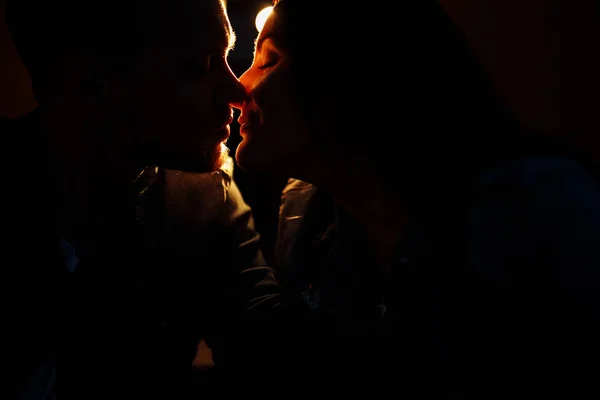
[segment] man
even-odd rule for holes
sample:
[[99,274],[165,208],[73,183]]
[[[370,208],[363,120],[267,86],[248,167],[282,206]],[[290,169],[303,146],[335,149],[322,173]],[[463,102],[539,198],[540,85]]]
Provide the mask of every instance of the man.
[[239,101],[246,93],[227,65],[227,55],[235,40],[222,0],[180,0],[83,2],[71,0],[8,0],[7,22],[16,46],[30,74],[39,108],[29,116],[28,129],[11,138],[5,160],[21,168],[8,173],[9,206],[3,208],[10,238],[6,244],[7,253],[20,255],[14,287],[22,298],[8,329],[17,344],[15,378],[21,398],[71,398],[81,400],[95,398],[181,398],[192,393],[188,379],[199,338],[205,338],[218,357],[222,346],[232,345],[220,359],[244,356],[241,346],[233,350],[239,327],[238,311],[277,303],[277,286],[263,260],[249,205],[245,203],[232,176],[233,163],[225,146],[232,117],[231,103]]

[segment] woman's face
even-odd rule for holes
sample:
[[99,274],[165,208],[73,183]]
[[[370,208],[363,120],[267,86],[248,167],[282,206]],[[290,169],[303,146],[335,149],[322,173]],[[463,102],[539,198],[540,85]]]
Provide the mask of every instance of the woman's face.
[[290,69],[292,61],[290,55],[283,47],[278,39],[280,33],[278,29],[279,19],[277,13],[271,13],[257,39],[252,66],[239,78],[248,93],[246,100],[237,106],[242,110],[239,120],[242,140],[237,149],[236,160],[244,170],[276,172],[290,176],[290,167],[301,168],[304,161],[312,158],[311,142],[305,119],[297,102]]

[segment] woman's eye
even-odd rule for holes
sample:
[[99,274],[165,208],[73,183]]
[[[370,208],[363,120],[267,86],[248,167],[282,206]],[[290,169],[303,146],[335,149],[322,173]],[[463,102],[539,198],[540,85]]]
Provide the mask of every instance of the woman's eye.
[[268,61],[257,67],[260,70],[264,70],[273,66],[277,64],[278,60],[277,59],[273,59],[269,61]]
[[261,69],[266,69],[270,67],[271,67],[277,63],[276,61],[269,61],[269,62],[258,67],[256,68],[263,70]]

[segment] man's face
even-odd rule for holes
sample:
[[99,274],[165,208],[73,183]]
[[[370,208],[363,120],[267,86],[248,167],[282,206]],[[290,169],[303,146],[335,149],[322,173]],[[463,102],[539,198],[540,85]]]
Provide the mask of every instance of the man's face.
[[135,144],[137,156],[147,163],[173,169],[200,172],[213,171],[221,165],[229,151],[225,145],[233,115],[231,104],[244,98],[245,90],[231,70],[227,61],[228,52],[232,48],[235,38],[223,4],[221,0],[196,0],[192,1],[163,1],[158,11],[158,36],[146,50],[141,66],[140,83],[133,102],[136,109],[133,128],[136,133]]

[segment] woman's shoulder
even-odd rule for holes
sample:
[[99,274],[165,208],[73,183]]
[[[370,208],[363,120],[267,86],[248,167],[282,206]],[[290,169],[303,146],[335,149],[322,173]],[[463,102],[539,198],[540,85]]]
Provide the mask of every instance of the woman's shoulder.
[[284,195],[292,191],[314,190],[315,187],[311,183],[294,178],[289,178],[284,187],[282,191],[282,195]]

